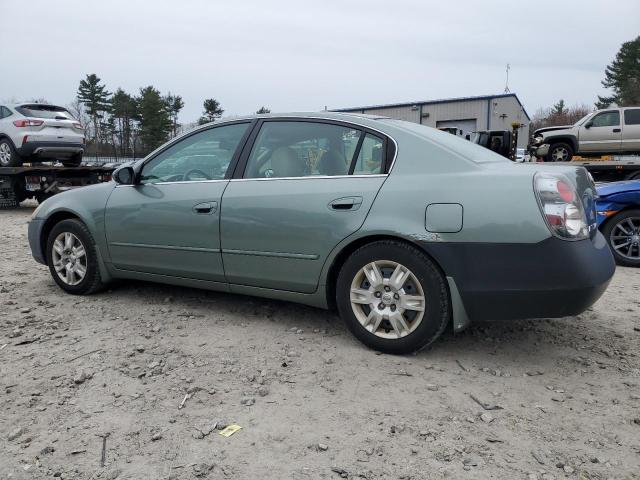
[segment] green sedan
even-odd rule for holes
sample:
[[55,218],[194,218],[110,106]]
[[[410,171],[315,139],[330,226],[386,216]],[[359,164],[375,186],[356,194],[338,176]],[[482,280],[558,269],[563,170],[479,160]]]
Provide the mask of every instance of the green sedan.
[[332,113],[254,116],[209,124],[174,139],[134,165],[118,168],[112,182],[72,190],[50,198],[35,211],[29,225],[29,242],[35,260],[48,266],[55,282],[69,294],[90,294],[117,278],[136,279],[293,301],[337,310],[357,339],[379,351],[401,354],[415,351],[432,343],[449,325],[458,332],[475,320],[557,317],[579,314],[593,304],[606,288],[616,268],[610,251],[596,227],[594,184],[584,168],[558,165],[516,164],[488,150],[436,129],[383,117]]

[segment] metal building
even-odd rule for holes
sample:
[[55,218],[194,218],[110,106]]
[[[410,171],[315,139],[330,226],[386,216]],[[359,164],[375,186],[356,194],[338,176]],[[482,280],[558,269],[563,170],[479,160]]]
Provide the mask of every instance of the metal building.
[[339,112],[352,112],[381,115],[422,124],[437,128],[445,128],[454,127],[462,131],[463,136],[470,135],[473,131],[488,130],[511,130],[513,122],[518,122],[522,125],[519,132],[518,147],[525,147],[528,141],[530,118],[516,94],[512,93],[503,94],[425,101],[336,109]]

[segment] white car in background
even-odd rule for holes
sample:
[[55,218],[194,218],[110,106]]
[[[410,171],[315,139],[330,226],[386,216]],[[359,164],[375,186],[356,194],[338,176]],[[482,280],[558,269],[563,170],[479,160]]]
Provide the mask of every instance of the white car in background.
[[66,166],[80,166],[85,148],[84,129],[80,123],[65,108],[53,105],[33,103],[24,103],[15,105],[0,105],[0,167],[15,167],[20,166],[25,162],[59,161]]

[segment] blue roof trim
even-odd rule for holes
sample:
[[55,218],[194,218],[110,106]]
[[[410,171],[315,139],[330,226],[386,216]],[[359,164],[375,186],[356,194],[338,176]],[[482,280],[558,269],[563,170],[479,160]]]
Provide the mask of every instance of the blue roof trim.
[[399,107],[431,105],[435,104],[450,103],[469,101],[481,101],[501,98],[514,97],[518,103],[522,108],[524,113],[529,121],[531,120],[522,103],[515,93],[504,93],[502,94],[477,96],[461,97],[447,99],[429,100],[409,102],[389,104],[373,105],[361,107],[354,107],[338,109],[333,109],[330,111],[339,112],[363,112],[364,110],[375,109],[382,109]]

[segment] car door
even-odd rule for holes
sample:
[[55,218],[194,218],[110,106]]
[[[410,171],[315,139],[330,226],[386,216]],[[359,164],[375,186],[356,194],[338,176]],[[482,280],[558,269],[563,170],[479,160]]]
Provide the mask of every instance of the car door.
[[623,110],[624,122],[622,136],[622,152],[640,152],[640,108],[627,108]]
[[112,263],[118,269],[220,282],[225,282],[220,249],[219,222],[220,202],[237,154],[248,133],[250,122],[237,122],[200,130],[175,142],[145,163],[139,174],[139,181],[134,185],[118,185],[108,199],[105,214],[105,226],[108,248]]
[[622,130],[619,110],[609,110],[598,113],[580,127],[579,132],[579,152],[615,153],[621,151]]
[[393,155],[387,150],[394,148],[392,142],[383,135],[358,126],[336,122],[279,119],[262,121],[254,132],[239,164],[237,172],[224,193],[221,214],[221,244],[226,276],[233,292],[234,285],[249,286],[309,293],[316,291],[320,273],[327,256],[338,243],[361,227],[378,191],[386,178],[387,162]]

